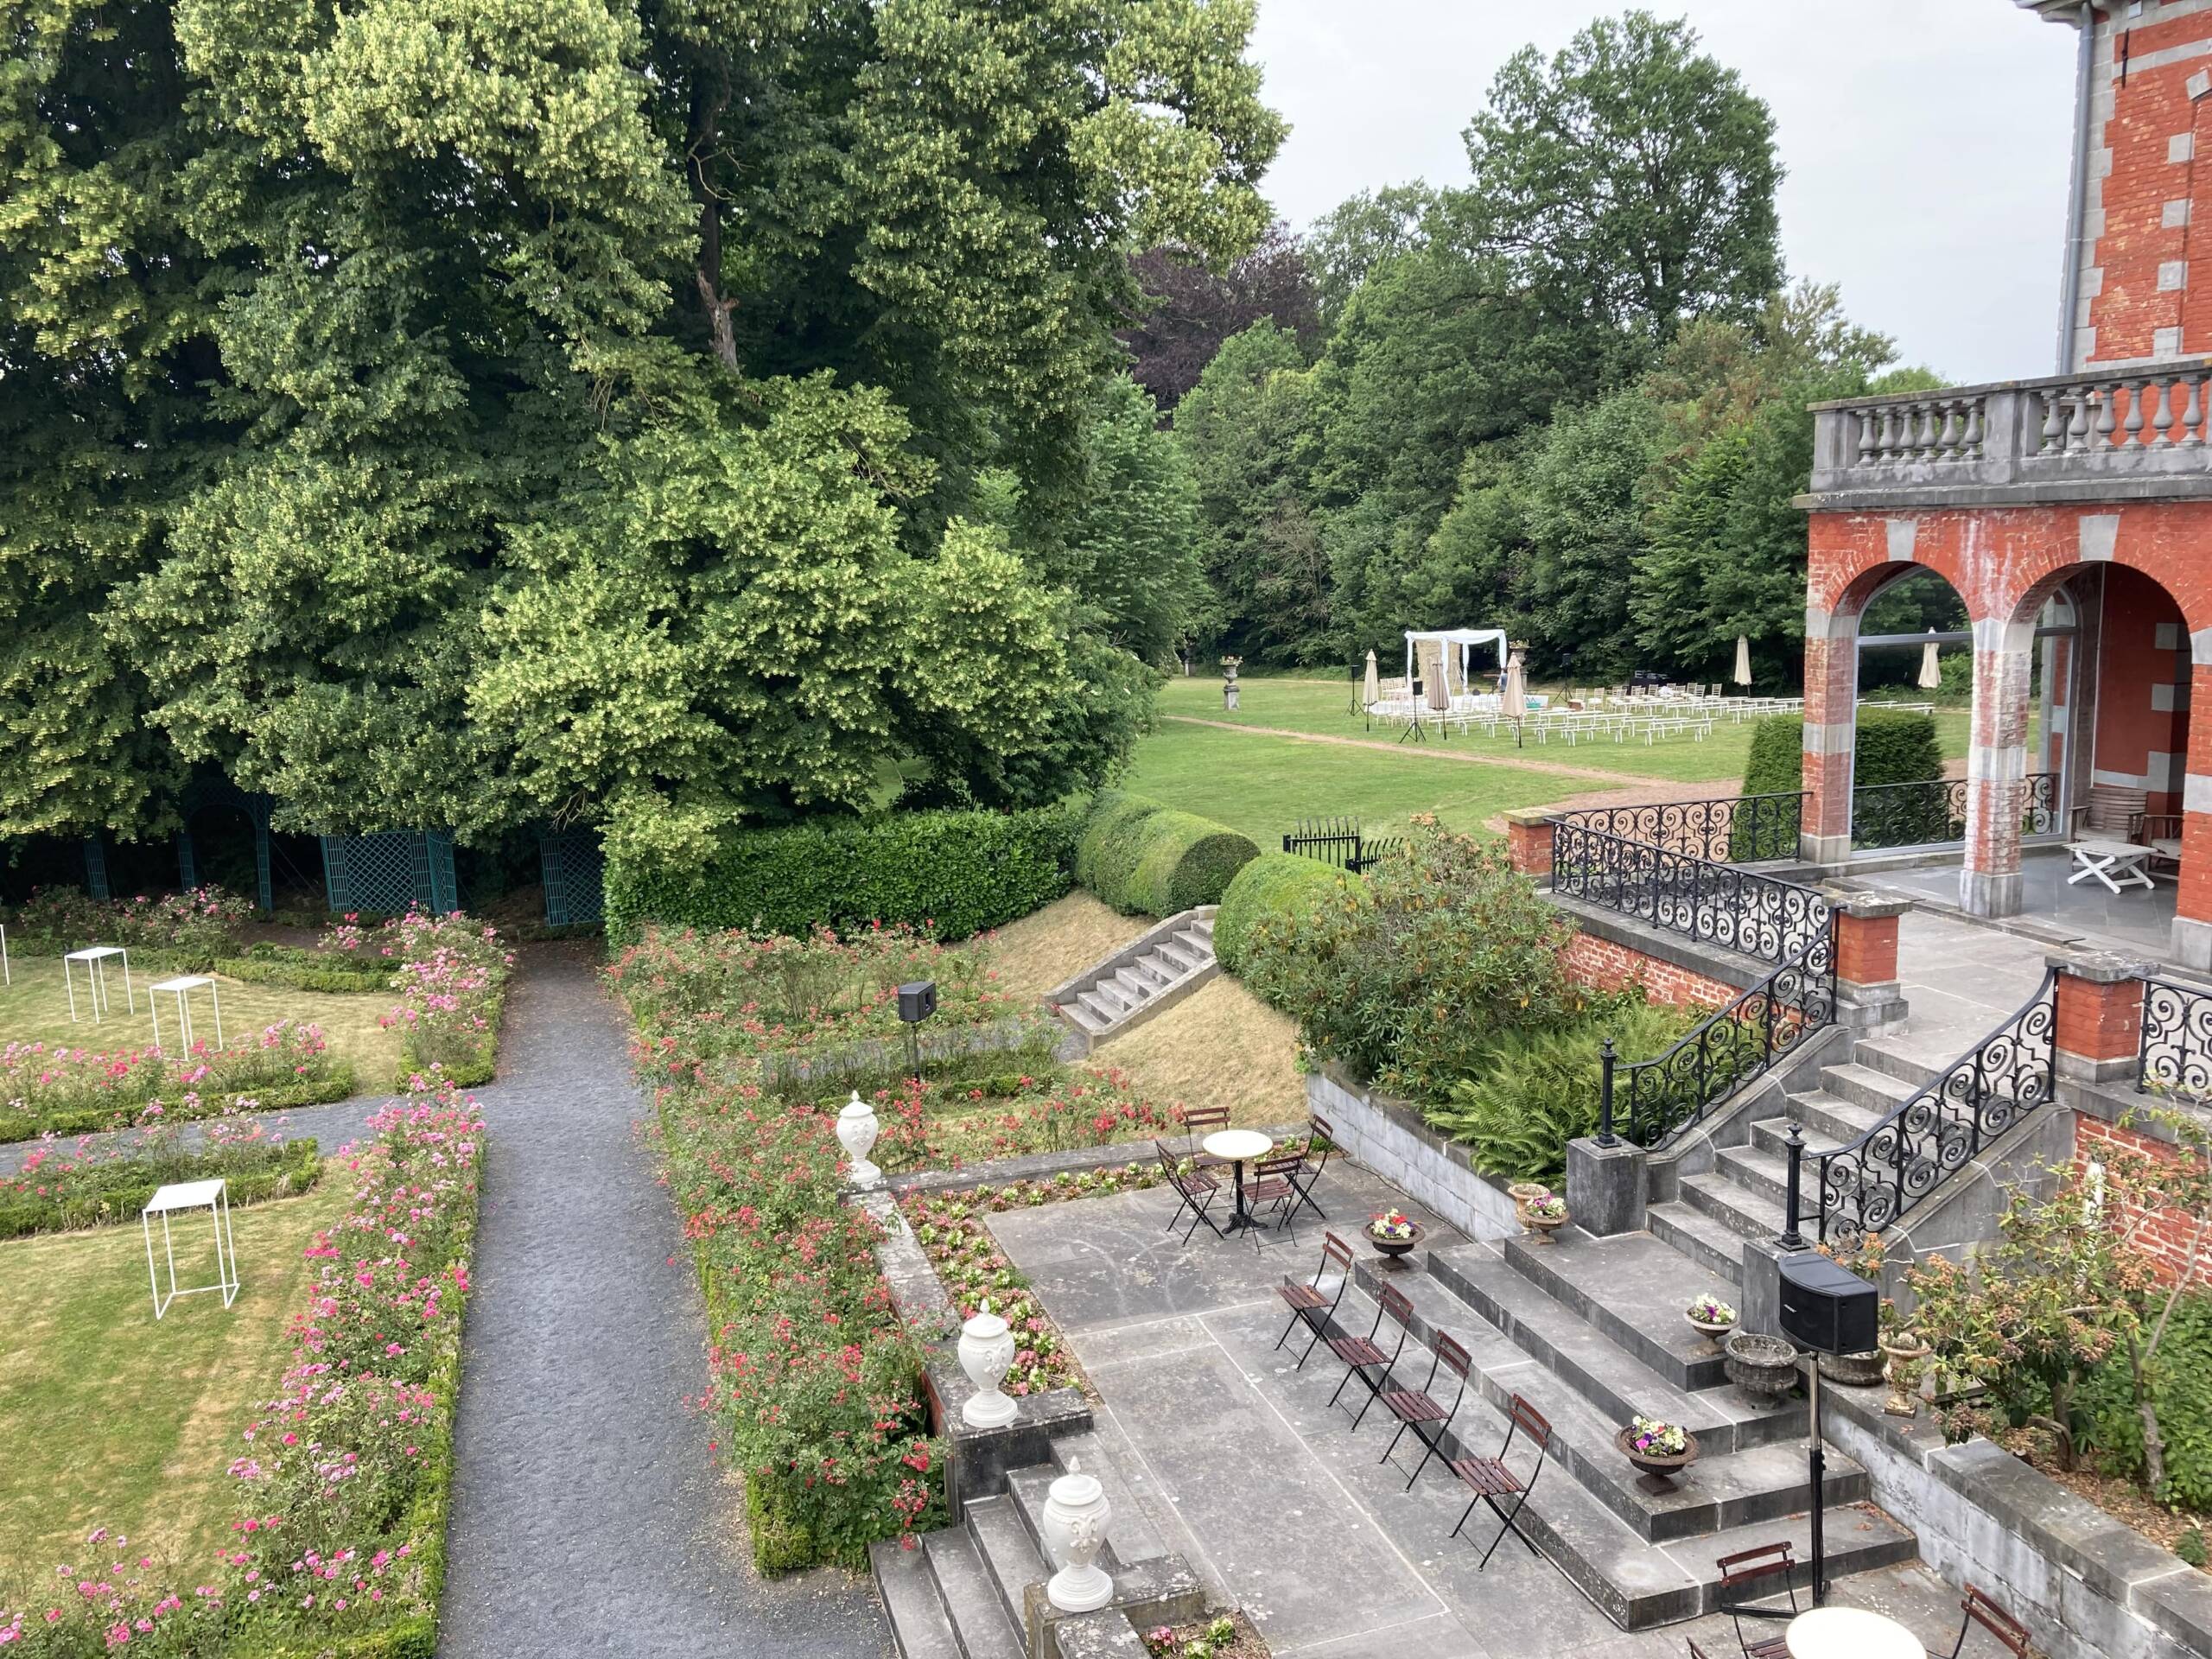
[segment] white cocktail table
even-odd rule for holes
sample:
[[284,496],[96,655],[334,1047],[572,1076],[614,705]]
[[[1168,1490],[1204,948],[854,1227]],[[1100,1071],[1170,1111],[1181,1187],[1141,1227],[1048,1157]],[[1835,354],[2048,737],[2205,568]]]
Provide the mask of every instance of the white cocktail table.
[[2116,896],[2126,887],[2153,887],[2154,884],[2144,867],[2153,850],[2147,847],[2109,840],[2092,839],[2068,843],[2068,849],[2078,868],[2068,879],[2069,886],[2094,877]]
[[1815,1609],[1793,1618],[1784,1630],[1785,1645],[1792,1659],[1925,1659],[1926,1649],[1911,1630],[1880,1614],[1858,1608],[1835,1606]]
[[[226,1309],[232,1305],[240,1287],[226,1185],[222,1178],[163,1185],[156,1191],[141,1216],[156,1321],[177,1296],[219,1290]],[[215,1284],[178,1288],[169,1217],[174,1211],[204,1209],[208,1211],[213,1228],[219,1276]],[[164,1297],[156,1269],[150,1239],[150,1218],[157,1213],[162,1217],[169,1288]]]
[[1275,1145],[1270,1137],[1255,1130],[1226,1129],[1207,1135],[1199,1144],[1211,1156],[1231,1163],[1234,1185],[1234,1212],[1225,1230],[1232,1230],[1252,1224],[1246,1205],[1243,1173],[1244,1162],[1263,1157]]
[[156,996],[162,994],[174,995],[177,1024],[181,1027],[183,1051],[189,1052],[194,1039],[189,994],[204,987],[208,995],[213,1015],[218,1049],[224,1046],[217,982],[213,976],[199,974],[187,974],[149,983],[149,1009],[152,1014],[155,1047],[161,1046]]
[[121,957],[126,985],[127,1009],[135,1013],[135,995],[131,983],[127,948],[118,946],[95,946],[64,954],[65,981],[73,1024],[78,1018],[74,1000],[73,964],[83,964],[88,981],[88,996],[93,1023],[98,1024],[111,1007],[105,976],[105,963],[109,957]]

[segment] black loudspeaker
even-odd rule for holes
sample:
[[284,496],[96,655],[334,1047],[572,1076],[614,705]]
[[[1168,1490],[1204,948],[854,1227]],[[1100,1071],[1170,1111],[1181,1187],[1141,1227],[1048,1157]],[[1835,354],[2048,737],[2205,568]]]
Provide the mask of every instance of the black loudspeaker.
[[938,989],[934,982],[916,982],[901,984],[898,991],[899,1020],[908,1024],[917,1023],[932,1015],[938,1007]]
[[1806,1252],[1781,1257],[1779,1265],[1782,1285],[1780,1325],[1784,1335],[1816,1351],[1834,1354],[1866,1352],[1878,1346],[1878,1298],[1877,1288],[1819,1252]]

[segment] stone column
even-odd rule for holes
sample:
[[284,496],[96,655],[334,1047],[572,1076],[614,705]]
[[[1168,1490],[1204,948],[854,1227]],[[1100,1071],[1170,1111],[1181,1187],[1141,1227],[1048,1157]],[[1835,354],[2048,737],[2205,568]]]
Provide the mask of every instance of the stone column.
[[1872,1033],[1900,1027],[1909,1012],[1898,976],[1898,918],[1911,907],[1910,899],[1885,892],[1850,893],[1831,890],[1827,893],[1835,915],[1835,965],[1839,1021],[1856,1032]]
[[1802,783],[1808,796],[1801,823],[1800,856],[1807,863],[1840,866],[1850,855],[1853,773],[1857,680],[1858,623],[1856,616],[1834,616],[1809,604],[1807,614]]
[[2212,628],[2192,635],[2193,664],[2186,776],[2183,785],[2183,853],[2171,938],[2173,953],[2184,965],[2199,969],[2212,969]]
[[2028,691],[2034,639],[2034,623],[1991,620],[1974,623],[1975,667],[1968,762],[1965,859],[1961,878],[1961,904],[1969,914],[1989,917],[2012,916],[2021,909],[2020,842],[2027,768]]
[[2053,1041],[2059,1075],[2091,1083],[2133,1077],[2138,1059],[2144,980],[2151,971],[2146,964],[2118,954],[2066,951],[2049,955],[2046,962],[2056,971]]
[[1554,819],[1548,813],[1516,810],[1504,815],[1508,828],[1508,849],[1511,868],[1541,883],[1548,883],[1554,867]]

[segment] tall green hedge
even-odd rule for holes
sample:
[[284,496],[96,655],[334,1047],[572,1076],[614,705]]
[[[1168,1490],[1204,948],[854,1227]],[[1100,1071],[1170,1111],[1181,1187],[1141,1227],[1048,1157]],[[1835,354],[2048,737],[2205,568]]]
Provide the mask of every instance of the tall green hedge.
[[844,930],[873,923],[934,925],[938,938],[954,942],[1026,915],[1068,892],[1081,804],[1067,803],[1007,814],[979,810],[910,812],[878,821],[741,832],[728,836],[708,864],[690,874],[639,870],[610,855],[606,872],[606,912],[609,939],[634,939],[646,921],[709,929],[741,928],[798,934],[821,925]]
[[1292,916],[1303,912],[1343,883],[1361,883],[1364,878],[1350,874],[1320,861],[1294,854],[1268,852],[1246,863],[1230,881],[1221,899],[1212,933],[1216,955],[1224,970],[1235,976],[1243,973],[1252,926],[1263,916]]
[[[1921,712],[1867,706],[1857,710],[1853,777],[1855,787],[1929,781],[1943,777],[1943,763],[1934,717]],[[1802,717],[1795,715],[1767,716],[1754,726],[1743,785],[1745,795],[1799,791],[1802,788]]]
[[1167,808],[1144,798],[1109,791],[1097,795],[1077,841],[1073,868],[1079,884],[1122,912],[1166,917],[1198,906],[1219,903],[1233,876],[1260,853],[1250,838],[1213,821]]

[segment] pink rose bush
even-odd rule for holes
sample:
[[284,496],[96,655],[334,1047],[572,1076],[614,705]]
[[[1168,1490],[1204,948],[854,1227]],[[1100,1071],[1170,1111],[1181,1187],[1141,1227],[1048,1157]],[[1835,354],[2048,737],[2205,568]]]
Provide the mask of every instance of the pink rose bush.
[[414,909],[372,931],[362,930],[350,919],[323,937],[322,945],[352,960],[387,960],[393,968],[392,985],[402,999],[379,1022],[403,1033],[404,1046],[399,1081],[403,1086],[435,1075],[467,1085],[488,1082],[494,1070],[499,1014],[514,957],[493,928],[473,922],[459,911],[441,917]]
[[58,952],[95,944],[113,944],[177,958],[181,964],[202,969],[235,947],[239,930],[255,913],[251,901],[212,885],[163,895],[139,894],[99,900],[76,888],[38,887],[16,910],[9,925],[11,949]]
[[150,1046],[101,1052],[42,1043],[10,1043],[0,1046],[0,1140],[27,1139],[48,1131],[68,1134],[219,1114],[247,1097],[270,1109],[346,1097],[354,1085],[352,1065],[332,1052],[319,1026],[284,1019],[219,1049],[202,1038],[181,1052]]
[[483,1125],[475,1107],[448,1085],[394,1105],[370,1121],[374,1138],[343,1151],[333,1163],[354,1192],[348,1215],[306,1249],[320,1270],[308,1301],[293,1318],[291,1363],[250,1417],[231,1469],[240,1492],[232,1543],[189,1584],[170,1581],[102,1529],[87,1538],[86,1562],[62,1564],[12,1608],[0,1608],[0,1649],[67,1659],[115,1652],[207,1656],[243,1650],[316,1652],[374,1634],[386,1653],[429,1651],[440,1586],[461,1330],[477,1213]]
[[232,1203],[242,1205],[306,1192],[321,1179],[321,1166],[315,1140],[288,1141],[280,1126],[273,1129],[264,1121],[236,1114],[208,1122],[200,1145],[186,1146],[177,1124],[164,1123],[123,1144],[84,1135],[73,1143],[48,1135],[13,1173],[0,1173],[0,1240],[35,1232],[67,1230],[135,1220],[155,1190],[163,1184],[220,1178],[227,1182]]

